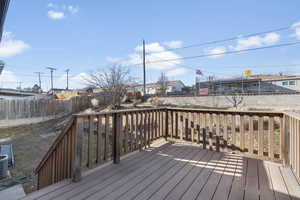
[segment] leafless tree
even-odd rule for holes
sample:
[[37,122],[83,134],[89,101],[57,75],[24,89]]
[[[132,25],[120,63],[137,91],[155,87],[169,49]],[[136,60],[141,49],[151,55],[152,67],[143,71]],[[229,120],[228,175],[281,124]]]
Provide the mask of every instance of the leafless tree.
[[166,74],[162,72],[157,82],[158,86],[158,92],[156,92],[160,95],[165,95],[167,91],[168,83],[168,79],[166,75],[164,75]]
[[231,103],[233,107],[237,109],[239,105],[241,105],[244,99],[244,96],[243,98],[242,94],[236,92],[232,92],[232,93],[225,95],[225,98]]
[[99,70],[95,72],[90,73],[88,77],[86,80],[87,83],[90,87],[101,88],[104,93],[110,96],[111,96],[111,105],[112,105],[114,109],[118,109],[120,107],[122,99],[126,95],[128,87],[133,83],[133,78],[129,76],[129,70],[124,67],[120,65],[115,65],[108,67],[107,71],[101,71]]

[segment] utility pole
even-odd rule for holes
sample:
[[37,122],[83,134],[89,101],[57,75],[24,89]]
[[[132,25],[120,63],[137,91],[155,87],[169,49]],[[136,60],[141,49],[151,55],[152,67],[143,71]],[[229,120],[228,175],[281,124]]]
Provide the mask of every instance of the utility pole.
[[69,73],[70,69],[68,69],[65,71],[67,74],[67,85],[66,90],[69,90]]
[[49,69],[51,74],[51,85],[52,95],[53,93],[53,72],[58,69],[50,67],[48,67],[46,68]]
[[38,74],[39,86],[40,90],[42,86],[41,85],[41,74],[44,74],[41,72],[36,72],[34,73]]
[[143,40],[143,87],[144,97],[146,94],[146,62],[145,55],[146,57],[145,53],[146,55],[145,50],[145,40]]
[[19,86],[17,86],[19,89],[20,92],[22,89],[22,82],[17,82],[17,85]]

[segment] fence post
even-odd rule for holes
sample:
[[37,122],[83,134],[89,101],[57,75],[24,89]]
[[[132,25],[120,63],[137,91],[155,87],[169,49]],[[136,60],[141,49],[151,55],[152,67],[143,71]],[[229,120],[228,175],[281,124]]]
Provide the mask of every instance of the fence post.
[[72,180],[73,182],[77,182],[81,180],[81,166],[82,158],[83,140],[84,130],[83,123],[83,119],[81,118],[76,118],[75,120],[76,124],[75,139],[75,158],[74,162]]
[[169,122],[168,117],[169,117],[168,114],[168,109],[165,109],[165,140],[167,141],[169,130],[169,123],[168,120]]
[[113,116],[113,163],[115,164],[119,164],[120,162],[120,143],[121,125],[121,114],[119,113],[114,113]]

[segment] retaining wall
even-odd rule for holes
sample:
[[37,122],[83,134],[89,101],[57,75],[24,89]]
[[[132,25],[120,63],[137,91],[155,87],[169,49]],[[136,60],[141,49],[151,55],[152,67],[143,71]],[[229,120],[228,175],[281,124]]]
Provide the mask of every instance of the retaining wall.
[[[294,95],[262,95],[248,96],[244,95],[242,103],[238,106],[247,109],[251,108],[256,109],[265,109],[288,110],[300,110],[300,97],[299,93]],[[223,108],[228,108],[233,107],[233,105],[228,98],[232,98],[230,96],[224,97],[226,96],[208,96],[186,97],[181,97],[178,96],[174,97],[156,97],[152,99],[156,104],[165,105],[188,106],[212,107]]]

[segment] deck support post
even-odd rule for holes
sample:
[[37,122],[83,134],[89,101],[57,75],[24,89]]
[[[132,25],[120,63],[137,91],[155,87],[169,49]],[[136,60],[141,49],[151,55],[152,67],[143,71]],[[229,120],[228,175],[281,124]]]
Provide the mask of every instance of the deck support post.
[[113,116],[113,163],[115,164],[119,164],[120,162],[120,141],[121,123],[121,114],[117,113],[114,113]]
[[75,141],[75,157],[73,169],[72,180],[73,182],[77,182],[81,180],[82,173],[81,170],[82,157],[83,141],[84,129],[83,122],[83,118],[76,118],[76,122]]

